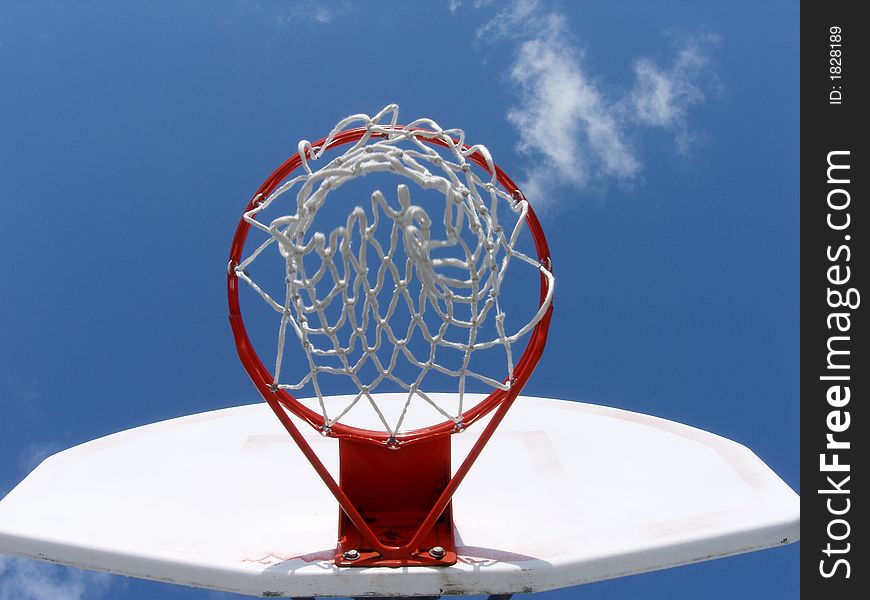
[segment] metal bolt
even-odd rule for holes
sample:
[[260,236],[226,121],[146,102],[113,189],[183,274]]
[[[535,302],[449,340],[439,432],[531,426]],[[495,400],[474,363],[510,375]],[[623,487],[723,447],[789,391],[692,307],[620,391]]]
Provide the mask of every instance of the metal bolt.
[[343,559],[350,561],[355,561],[360,558],[360,554],[358,550],[354,549],[349,549],[343,553]]
[[428,552],[430,556],[436,559],[442,559],[447,554],[444,548],[440,546],[434,546]]

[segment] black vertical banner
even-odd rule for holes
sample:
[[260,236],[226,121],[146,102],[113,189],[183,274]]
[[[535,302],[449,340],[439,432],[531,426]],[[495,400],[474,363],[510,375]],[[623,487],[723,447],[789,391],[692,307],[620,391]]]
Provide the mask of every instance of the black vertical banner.
[[870,587],[867,562],[866,498],[856,490],[868,486],[867,472],[857,455],[867,455],[868,411],[862,406],[870,400],[870,360],[866,351],[869,341],[866,312],[870,307],[867,273],[870,267],[866,249],[870,230],[870,212],[867,208],[870,165],[867,149],[867,122],[870,118],[870,100],[867,91],[869,22],[857,14],[862,3],[828,2],[801,3],[801,415],[801,588],[808,598],[834,598],[844,600],[866,596]]

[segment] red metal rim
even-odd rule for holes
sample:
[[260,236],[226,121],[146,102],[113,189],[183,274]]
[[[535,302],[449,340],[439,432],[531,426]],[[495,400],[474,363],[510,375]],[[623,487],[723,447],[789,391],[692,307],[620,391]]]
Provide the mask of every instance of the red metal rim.
[[[272,389],[273,375],[264,365],[256,353],[247,333],[242,317],[238,291],[240,282],[230,267],[227,282],[230,323],[239,357],[250,378],[264,398],[273,397],[284,407],[319,431],[323,423],[323,415],[307,407],[286,391]],[[544,350],[552,309],[552,301],[543,317],[532,330],[526,348],[514,368],[514,381],[509,390],[495,390],[479,403],[462,413],[463,426],[470,425],[504,402],[514,400],[529,378]],[[297,152],[279,166],[261,185],[243,211],[253,210],[255,199],[269,196],[301,163],[301,158]],[[387,432],[359,428],[340,423],[331,425],[330,436],[343,437],[384,444],[391,438]],[[553,272],[548,245],[543,231],[533,209],[529,206],[526,222],[533,239],[539,262]],[[398,443],[404,444],[456,432],[454,421],[447,420],[438,424],[402,433],[395,438]],[[251,226],[242,217],[237,227],[230,249],[229,266],[241,263],[245,242]],[[329,149],[357,141],[369,131],[365,127],[340,132],[329,144]],[[510,194],[521,194],[520,190],[507,174],[495,165],[497,182]],[[540,277],[539,307],[546,301],[548,281],[543,273]],[[489,173],[486,160],[478,151],[467,157]],[[446,147],[445,143],[435,138],[420,138],[434,145]],[[320,149],[326,141],[325,137],[311,145],[315,149]],[[373,138],[386,137],[385,133],[372,133]]]

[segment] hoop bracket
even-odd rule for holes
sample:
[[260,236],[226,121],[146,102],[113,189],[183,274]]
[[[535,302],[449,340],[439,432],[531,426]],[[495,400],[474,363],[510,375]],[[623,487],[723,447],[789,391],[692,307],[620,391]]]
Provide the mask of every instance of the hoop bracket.
[[408,546],[450,481],[450,437],[442,436],[397,449],[346,439],[339,439],[340,486],[384,547],[381,551],[367,543],[365,537],[343,510],[339,515],[339,539],[334,562],[339,566],[447,566],[456,563],[451,504],[447,505],[430,529],[424,533],[415,547]]

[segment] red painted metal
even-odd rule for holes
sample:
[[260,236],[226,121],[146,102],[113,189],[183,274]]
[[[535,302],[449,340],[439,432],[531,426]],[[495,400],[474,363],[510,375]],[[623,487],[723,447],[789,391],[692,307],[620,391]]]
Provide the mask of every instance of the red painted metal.
[[[319,431],[323,416],[303,405],[286,391],[272,389],[273,376],[258,357],[247,334],[242,317],[238,293],[238,280],[231,267],[228,273],[229,318],[239,356],[253,383],[341,506],[340,535],[335,564],[361,566],[449,565],[456,561],[452,523],[451,498],[532,373],[543,351],[552,314],[552,303],[533,329],[526,347],[514,370],[514,380],[508,390],[495,390],[482,401],[463,413],[462,422],[466,427],[498,407],[454,476],[450,478],[449,434],[457,431],[451,420],[398,435],[399,448],[387,448],[389,433],[357,428],[339,423],[332,425],[330,436],[339,438],[341,483],[337,483],[295,425],[287,410]],[[251,210],[258,199],[267,196],[301,164],[300,155],[294,154],[274,171],[262,184],[246,207],[245,212]],[[540,262],[552,271],[549,249],[541,225],[530,206],[526,218]],[[240,263],[250,225],[242,219],[237,227],[230,250],[230,267]],[[357,141],[368,132],[366,128],[343,131],[333,139],[329,149]],[[495,165],[496,180],[509,194],[522,195],[515,183]],[[547,279],[541,273],[539,301],[542,305],[547,295]],[[482,154],[475,152],[468,157],[488,172],[488,166]],[[343,553],[351,548],[360,552],[360,558],[352,561],[345,559]],[[443,557],[433,558],[428,552],[435,545],[446,549]],[[424,141],[440,146],[446,145],[434,137]],[[311,146],[317,150],[326,140],[322,139]],[[381,132],[371,137],[386,137]]]
[[[450,481],[450,437],[439,436],[407,447],[390,448],[344,438],[339,440],[340,458],[340,487],[387,550],[378,552],[371,548],[363,534],[345,513],[340,514],[339,540],[335,558],[339,566],[445,566],[456,562],[452,515],[449,505],[437,515],[434,524],[421,533],[420,529]],[[427,551],[435,546],[444,549],[444,556],[433,557]],[[344,554],[349,550],[359,551],[359,558],[348,560]]]

